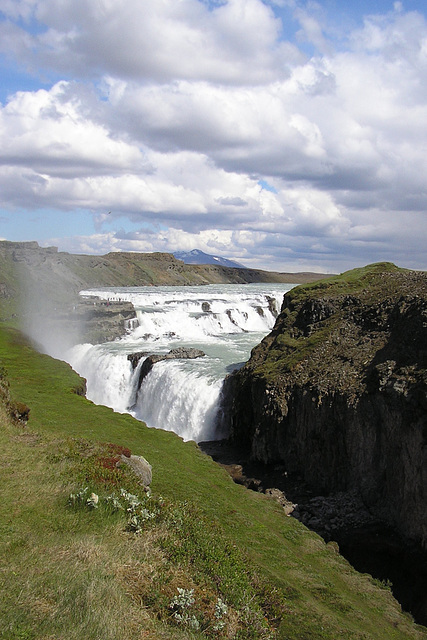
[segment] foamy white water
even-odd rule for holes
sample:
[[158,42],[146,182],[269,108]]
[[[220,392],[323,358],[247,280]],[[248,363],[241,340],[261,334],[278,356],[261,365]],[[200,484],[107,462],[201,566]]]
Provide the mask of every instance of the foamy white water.
[[[150,426],[173,431],[186,440],[202,441],[221,437],[215,430],[219,398],[223,380],[228,372],[238,367],[249,358],[251,349],[272,329],[284,295],[294,285],[280,284],[256,284],[252,285],[211,285],[200,287],[154,287],[104,288],[80,292],[84,296],[96,296],[103,299],[130,301],[135,306],[139,326],[130,327],[127,334],[120,340],[100,345],[78,345],[69,351],[65,358],[77,372],[87,379],[87,397],[94,402],[112,407],[116,411],[130,413]],[[138,390],[139,371],[143,358],[134,372],[127,354],[138,352],[162,354],[181,346],[199,348],[207,355],[194,360],[169,360],[156,363]]]

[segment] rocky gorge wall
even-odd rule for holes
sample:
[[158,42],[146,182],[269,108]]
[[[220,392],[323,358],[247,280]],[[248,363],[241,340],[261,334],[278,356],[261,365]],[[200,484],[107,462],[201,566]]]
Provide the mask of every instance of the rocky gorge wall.
[[353,271],[320,283],[293,289],[285,296],[281,312],[273,330],[253,351],[250,359],[243,368],[229,376],[224,385],[224,414],[231,441],[248,450],[253,461],[284,464],[288,474],[300,477],[320,494],[342,491],[358,491],[364,502],[375,514],[402,534],[427,546],[427,274],[398,270],[388,262]]

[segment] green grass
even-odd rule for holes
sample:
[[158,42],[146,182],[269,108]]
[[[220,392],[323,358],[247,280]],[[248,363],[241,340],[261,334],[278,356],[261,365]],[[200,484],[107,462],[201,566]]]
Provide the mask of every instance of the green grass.
[[[252,365],[255,375],[265,379],[267,383],[275,381],[278,376],[291,372],[302,362],[306,363],[318,347],[322,347],[330,342],[334,332],[339,325],[343,311],[336,302],[348,296],[359,296],[363,304],[369,305],[379,294],[392,297],[401,294],[401,276],[409,271],[390,263],[382,262],[351,270],[339,275],[295,287],[286,294],[288,303],[276,327],[253,351],[254,356]],[[313,305],[317,298],[327,303],[331,300],[336,309],[332,315],[319,323],[307,335],[302,331],[295,333],[295,328],[298,324],[298,317],[306,303]],[[305,323],[300,317],[300,323]]]
[[392,263],[388,262],[379,262],[350,270],[341,274],[310,283],[302,285],[291,290],[289,294],[292,300],[301,300],[312,296],[319,293],[319,297],[327,295],[329,291],[333,290],[334,294],[340,293],[343,295],[348,295],[355,292],[368,289],[373,293],[379,285],[383,288],[383,274],[400,274],[407,273],[409,270],[398,267]]
[[[427,637],[427,631],[415,625],[404,615],[388,591],[380,588],[367,576],[359,575],[321,539],[284,514],[280,506],[272,500],[237,485],[193,443],[184,443],[174,434],[149,428],[130,417],[93,404],[76,393],[82,382],[68,365],[35,352],[16,330],[0,328],[0,363],[7,372],[12,398],[31,407],[27,427],[12,424],[2,406],[0,435],[2,452],[0,518],[1,601],[0,608],[0,638],[15,640],[39,638],[43,640],[161,638],[219,638],[348,639],[376,638],[386,640]],[[147,458],[153,467],[152,498],[147,499],[128,471],[109,471],[102,462],[111,452],[104,443],[115,443]],[[123,484],[156,514],[137,535],[128,529],[126,513],[112,511],[103,501],[106,496],[118,492]],[[188,610],[199,622],[198,631],[178,623],[170,606],[178,588],[193,590],[195,602]],[[86,487],[100,496],[100,508],[90,510],[85,504],[68,506],[68,497]],[[214,632],[215,605],[219,596],[228,606],[225,628]]]
[[279,334],[276,339],[274,346],[269,351],[268,358],[268,362],[263,364],[259,369],[259,373],[268,381],[273,381],[277,379],[277,376],[285,372],[290,371],[307,358],[318,345],[321,345],[330,333],[331,329],[329,328],[317,331],[313,335],[296,338],[292,337],[285,333]]

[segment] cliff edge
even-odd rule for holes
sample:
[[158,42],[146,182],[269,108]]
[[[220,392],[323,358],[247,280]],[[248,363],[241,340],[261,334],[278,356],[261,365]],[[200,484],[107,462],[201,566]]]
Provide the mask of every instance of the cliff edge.
[[254,461],[284,464],[289,475],[299,476],[320,494],[342,491],[357,491],[373,513],[404,535],[427,548],[427,273],[402,270],[389,263],[379,263],[294,289],[285,296],[280,314],[273,330],[252,352],[250,360],[240,369],[227,378],[224,388],[224,411],[231,441],[247,449]]

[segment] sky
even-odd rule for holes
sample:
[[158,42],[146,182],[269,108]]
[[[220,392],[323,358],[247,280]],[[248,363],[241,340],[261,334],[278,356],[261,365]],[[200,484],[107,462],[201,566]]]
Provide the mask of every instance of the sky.
[[172,251],[197,249],[235,260],[248,267],[282,271],[310,271],[334,273],[384,260],[412,269],[427,269],[425,243],[427,236],[427,9],[424,0],[389,1],[379,0],[177,0],[0,0],[0,239],[37,242],[72,253],[103,254],[113,251]]

